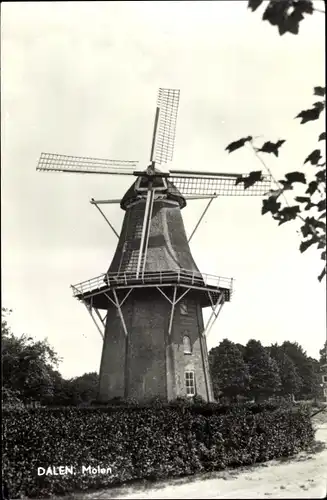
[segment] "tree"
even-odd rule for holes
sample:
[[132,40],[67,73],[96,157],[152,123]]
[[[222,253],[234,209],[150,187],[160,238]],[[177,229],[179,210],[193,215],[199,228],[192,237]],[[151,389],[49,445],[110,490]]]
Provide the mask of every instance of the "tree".
[[232,401],[236,400],[238,396],[244,395],[244,394],[248,387],[249,377],[248,371],[243,359],[242,354],[234,343],[226,339],[224,339],[218,346],[212,349],[209,354],[209,361],[211,374],[213,382],[215,399],[217,399],[221,396],[225,397]]
[[235,344],[237,348],[238,348],[242,355],[242,357],[244,356],[245,346],[239,343],[237,343]]
[[96,372],[86,373],[80,376],[69,379],[64,379],[59,372],[53,371],[52,375],[54,388],[53,393],[53,397],[50,403],[53,406],[77,406],[87,404],[96,399],[98,390],[99,377]]
[[[277,221],[279,225],[296,220],[301,220],[301,241],[299,247],[301,253],[305,252],[309,247],[316,247],[320,251],[320,256],[324,263],[323,268],[318,278],[320,282],[326,274],[326,171],[325,148],[319,145],[326,139],[324,121],[322,125],[322,131],[317,139],[318,143],[314,150],[308,153],[303,163],[307,168],[306,173],[295,171],[289,172],[284,179],[276,180],[264,159],[264,155],[273,154],[278,158],[281,146],[285,143],[285,139],[276,139],[267,141],[259,145],[250,134],[229,144],[226,149],[229,153],[248,145],[266,173],[270,175],[275,185],[274,189],[269,192],[262,205],[262,215],[270,213],[273,219]],[[305,16],[321,10],[315,8],[311,0],[270,0],[261,18],[278,27],[280,36],[287,32],[295,34],[299,33],[299,25]],[[300,124],[323,119],[323,113],[325,109],[325,87],[315,86],[314,91],[315,101],[310,109],[301,110],[295,118],[301,119]],[[236,184],[243,183],[245,189],[264,179],[262,169],[250,172],[249,176],[243,177],[236,180]],[[249,8],[254,11],[262,4],[262,0],[251,0],[247,3]],[[290,203],[290,190],[293,194],[293,199]]]
[[48,400],[48,405],[55,406],[69,406],[74,404],[73,402],[74,398],[72,396],[72,390],[70,385],[70,381],[63,378],[59,371],[53,369],[51,373],[52,376],[53,396],[49,402]]
[[87,404],[96,399],[98,393],[99,375],[95,372],[89,372],[91,373],[86,373],[81,376],[73,378],[69,381],[68,386],[70,391],[71,399],[71,404],[76,405]]
[[311,369],[311,398],[312,398],[317,401],[318,399],[322,399],[323,397],[323,391],[321,385],[322,380],[320,363],[316,359],[309,357],[308,360],[309,365],[310,363]]
[[45,405],[66,406],[74,406],[88,403],[92,400],[96,399],[98,387],[98,374],[94,372],[85,374],[68,380],[64,379],[56,368],[60,359],[46,339],[41,341],[36,341],[25,335],[18,337],[13,334],[7,320],[12,310],[2,308],[1,324],[2,340],[2,363],[3,385],[3,400],[7,406],[11,404],[17,406],[19,402],[26,403],[36,400]]
[[276,362],[278,366],[281,382],[280,390],[279,391],[279,395],[283,397],[292,397],[297,394],[301,386],[302,382],[295,365],[291,358],[276,344],[273,344],[268,350],[269,354]]
[[250,395],[257,401],[268,398],[279,392],[281,382],[280,381],[278,366],[275,360],[270,357],[266,349],[262,346],[260,342],[252,339],[250,339],[245,347],[244,354],[244,360],[247,364],[250,376]]
[[30,337],[24,335],[17,337],[13,334],[7,320],[10,310],[2,308],[1,324],[2,342],[2,365],[3,387],[21,400],[25,402],[32,400],[38,401],[45,403],[51,399],[53,395],[52,368],[57,365],[59,358],[46,339],[42,341],[35,341]]
[[327,364],[327,339],[325,343],[325,344],[319,352],[320,356],[320,364],[321,366]]
[[294,363],[301,380],[301,383],[299,391],[299,399],[309,399],[314,398],[319,391],[320,378],[319,375],[319,365],[318,361],[308,357],[306,353],[298,343],[293,343],[285,340],[281,346],[281,349]]

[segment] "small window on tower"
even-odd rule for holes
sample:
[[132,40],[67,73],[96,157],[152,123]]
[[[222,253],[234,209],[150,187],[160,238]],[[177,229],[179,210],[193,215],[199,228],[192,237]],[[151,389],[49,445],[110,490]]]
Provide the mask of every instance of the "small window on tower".
[[181,302],[180,307],[180,311],[182,315],[187,315],[188,313],[187,304],[185,302]]
[[190,397],[195,395],[195,376],[193,371],[189,371],[185,372],[185,379],[186,395]]
[[183,338],[183,344],[184,354],[191,354],[192,352],[191,345],[191,341],[189,336],[185,335]]

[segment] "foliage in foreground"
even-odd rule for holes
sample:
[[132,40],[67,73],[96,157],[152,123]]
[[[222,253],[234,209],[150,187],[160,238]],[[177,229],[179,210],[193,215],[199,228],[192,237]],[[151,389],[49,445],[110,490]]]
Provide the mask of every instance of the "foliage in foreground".
[[[297,35],[299,32],[300,23],[308,16],[313,14],[314,12],[325,13],[325,11],[314,6],[318,3],[311,0],[270,0],[269,2],[265,2],[262,0],[248,0],[248,8],[254,12],[264,3],[264,10],[262,17],[262,21],[268,21],[273,26],[277,27],[278,31],[281,36],[287,33]],[[324,6],[324,2],[320,3]]]
[[[281,456],[289,456],[312,444],[314,434],[308,413],[302,410],[289,407],[280,408],[256,405],[224,407],[200,404],[187,407],[182,405],[141,408],[134,407],[89,408],[35,409],[23,412],[3,413],[3,475],[8,484],[13,498],[23,494],[32,497],[41,497],[115,485],[133,480],[146,479],[150,480],[189,475],[201,472],[211,471],[269,460]],[[74,466],[75,475],[55,476],[37,476],[37,467]],[[81,465],[111,467],[111,473],[102,475],[81,474]]]
[[[302,253],[312,246],[322,250],[321,255],[324,265],[317,279],[321,281],[326,275],[326,171],[325,146],[321,146],[326,139],[325,122],[324,120],[323,130],[317,138],[318,144],[304,160],[304,165],[310,164],[312,168],[305,174],[301,171],[295,171],[287,173],[285,179],[275,180],[261,153],[272,154],[278,157],[280,147],[286,142],[285,138],[272,141],[266,141],[259,147],[252,136],[248,135],[229,144],[225,149],[230,153],[246,145],[250,146],[255,155],[274,182],[276,188],[267,193],[267,198],[263,200],[262,215],[270,212],[273,218],[280,225],[290,221],[298,220],[302,221],[300,251]],[[301,21],[316,13],[325,14],[325,2],[314,2],[310,0],[271,0],[267,2],[260,0],[248,0],[248,7],[253,13],[263,4],[264,8],[262,19],[278,29],[279,35],[289,34],[298,35]],[[326,102],[325,98],[326,88],[321,86],[315,86],[314,91],[315,101],[310,109],[303,110],[294,118],[299,119],[301,124],[318,120],[325,110]],[[263,180],[262,170],[252,171],[247,177],[237,179],[236,183],[243,182],[245,189]],[[295,192],[294,200],[297,204],[291,205],[286,194],[289,190]],[[298,193],[299,184],[306,189],[304,193]]]
[[[326,141],[326,132],[322,131],[317,138],[318,144],[308,155],[304,160],[303,165],[309,164],[306,173],[299,171],[290,172],[285,175],[285,179],[276,180],[263,158],[262,154],[272,154],[278,157],[280,148],[287,140],[266,141],[259,147],[254,138],[250,135],[232,142],[225,148],[229,153],[233,152],[247,145],[251,148],[254,154],[271,178],[276,187],[267,193],[262,205],[261,215],[270,213],[273,219],[277,221],[279,225],[296,220],[301,221],[301,240],[299,248],[301,254],[311,247],[322,250],[320,256],[325,265],[317,279],[321,282],[326,274],[326,172],[325,146],[320,146],[320,141]],[[314,87],[314,95],[316,100],[310,109],[301,111],[296,117],[301,119],[301,124],[318,120],[325,109],[325,87]],[[245,189],[263,180],[262,170],[251,171],[248,176],[241,177],[236,180],[236,184],[243,183]],[[295,204],[291,205],[290,199],[292,192]],[[303,187],[302,192],[299,186]]]

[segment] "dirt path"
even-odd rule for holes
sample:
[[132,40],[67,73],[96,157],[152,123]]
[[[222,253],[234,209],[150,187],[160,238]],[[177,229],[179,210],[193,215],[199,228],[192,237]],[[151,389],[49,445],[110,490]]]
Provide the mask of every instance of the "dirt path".
[[125,487],[86,494],[81,498],[89,500],[104,499],[108,498],[132,500],[133,499],[194,499],[198,498],[205,499],[227,499],[237,498],[242,499],[253,498],[257,499],[274,498],[326,498],[327,486],[327,448],[323,448],[323,443],[327,444],[327,423],[318,424],[316,437],[320,451],[316,453],[301,453],[291,460],[275,461],[251,467],[246,467],[231,471],[218,472],[199,477],[186,478],[163,482],[151,487]]

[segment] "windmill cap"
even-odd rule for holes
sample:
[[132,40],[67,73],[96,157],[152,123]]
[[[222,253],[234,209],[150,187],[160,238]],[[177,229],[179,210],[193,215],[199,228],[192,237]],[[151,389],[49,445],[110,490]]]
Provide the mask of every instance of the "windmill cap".
[[[168,199],[176,201],[179,203],[180,209],[184,208],[186,205],[186,201],[180,192],[175,186],[174,184],[166,179],[167,189],[161,192]],[[120,205],[123,210],[127,209],[129,204],[137,200],[140,193],[144,194],[144,191],[140,192],[137,188],[137,185],[140,178],[138,178],[130,187],[125,194],[122,199]],[[155,177],[152,179],[153,187],[163,187],[163,181],[161,177]],[[141,187],[146,187],[148,180],[146,177],[142,177],[140,182]]]

